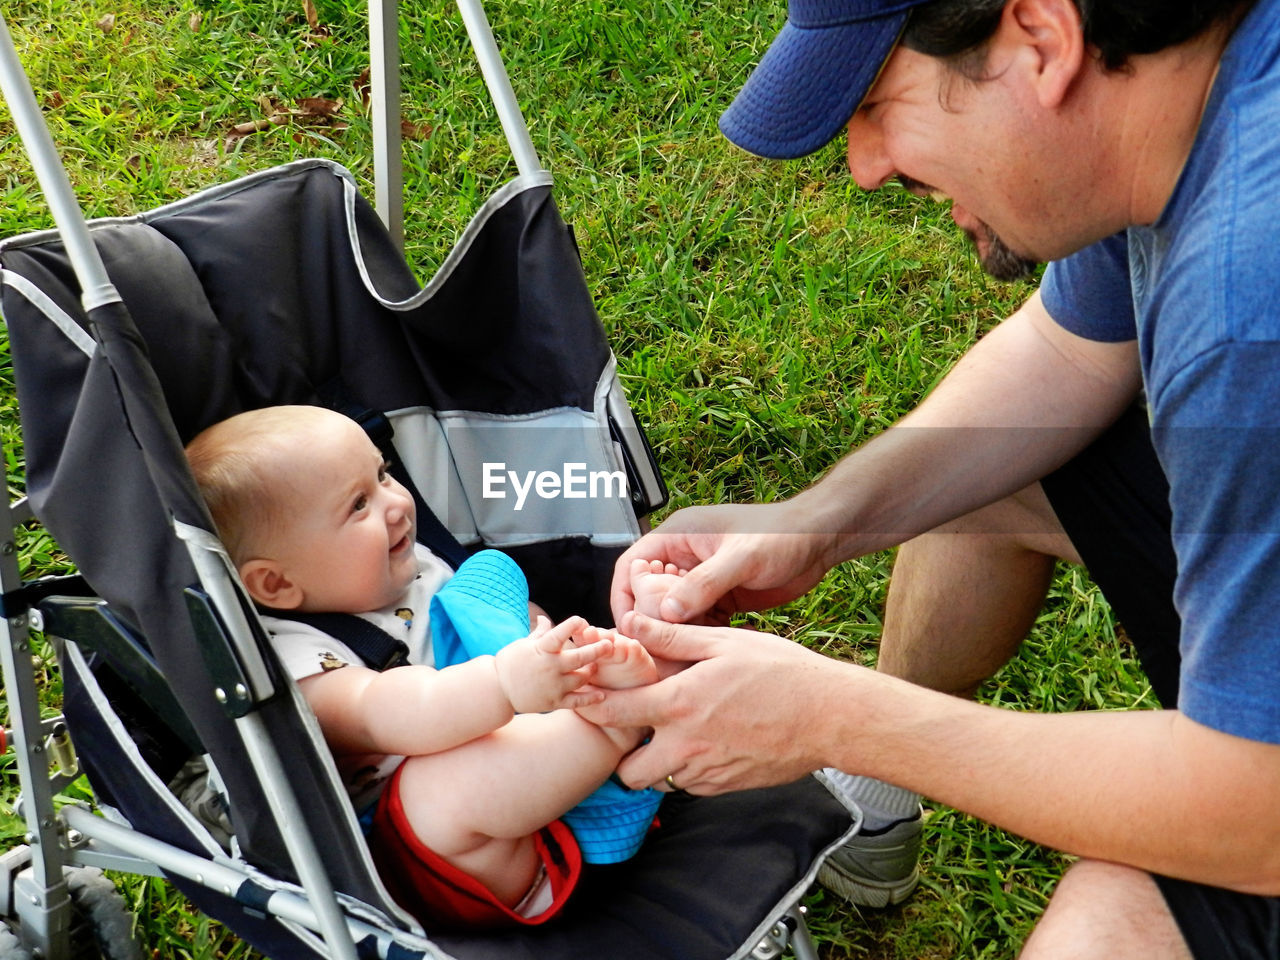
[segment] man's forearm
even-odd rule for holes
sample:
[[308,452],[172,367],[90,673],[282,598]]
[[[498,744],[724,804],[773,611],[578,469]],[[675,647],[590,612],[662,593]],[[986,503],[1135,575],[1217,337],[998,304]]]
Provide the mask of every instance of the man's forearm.
[[1082,449],[1133,401],[1140,383],[1135,345],[1087,342],[1060,329],[1045,312],[1037,295],[977,344],[913,413],[842,460],[821,481],[789,502],[807,530],[839,532],[836,562],[896,544],[1017,491],[1044,476]]
[[844,667],[845,680],[829,684],[816,706],[831,724],[823,731],[837,752],[830,765],[886,779],[1058,850],[1253,893],[1280,895],[1280,828],[1274,815],[1274,797],[1280,794],[1280,747],[1236,738],[1199,725],[1174,711],[1093,712],[1047,715],[992,708],[920,688],[886,676]]

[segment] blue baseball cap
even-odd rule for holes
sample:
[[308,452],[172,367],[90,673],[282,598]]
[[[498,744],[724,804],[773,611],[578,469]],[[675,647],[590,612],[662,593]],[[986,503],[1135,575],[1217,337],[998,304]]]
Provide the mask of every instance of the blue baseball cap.
[[792,159],[814,152],[832,140],[850,120],[897,43],[911,11],[929,0],[789,0],[787,21],[729,108],[720,116],[719,127],[729,140],[751,153],[774,159]]

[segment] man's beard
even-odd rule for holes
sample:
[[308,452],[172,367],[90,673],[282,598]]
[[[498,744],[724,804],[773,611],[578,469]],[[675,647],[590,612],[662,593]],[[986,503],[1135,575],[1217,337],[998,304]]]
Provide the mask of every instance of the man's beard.
[[[1039,264],[1036,260],[1024,257],[1013,251],[985,222],[981,222],[979,229],[981,236],[986,242],[986,253],[980,257],[980,264],[987,273],[996,280],[1007,281],[1020,280],[1031,276]],[[970,239],[976,243],[976,238],[970,233]]]
[[[964,231],[976,248],[978,239],[986,240],[987,250],[985,255],[980,256],[980,263],[986,272],[995,279],[1003,281],[1014,281],[1029,277],[1039,265],[1037,261],[1017,254],[984,222],[980,221],[977,231]],[[932,186],[899,173],[895,178],[906,189],[918,195],[934,194]]]

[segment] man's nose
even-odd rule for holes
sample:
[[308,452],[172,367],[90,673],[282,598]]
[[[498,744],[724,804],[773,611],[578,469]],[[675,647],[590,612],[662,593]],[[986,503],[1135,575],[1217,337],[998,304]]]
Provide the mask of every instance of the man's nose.
[[861,188],[868,190],[878,189],[891,179],[896,171],[885,150],[882,130],[877,122],[869,118],[866,111],[860,109],[849,121],[847,139],[847,162],[851,175]]

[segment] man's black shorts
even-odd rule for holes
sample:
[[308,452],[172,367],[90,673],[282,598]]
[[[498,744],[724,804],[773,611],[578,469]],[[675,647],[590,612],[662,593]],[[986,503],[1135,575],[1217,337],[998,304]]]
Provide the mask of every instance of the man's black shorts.
[[[1154,453],[1145,409],[1136,406],[1079,456],[1041,482],[1063,527],[1133,643],[1154,690],[1164,707],[1177,706],[1180,619],[1172,602],[1176,565],[1172,544],[1167,481]],[[1277,960],[1280,956],[1280,898],[1252,896],[1156,875],[1156,881],[1196,960]]]

